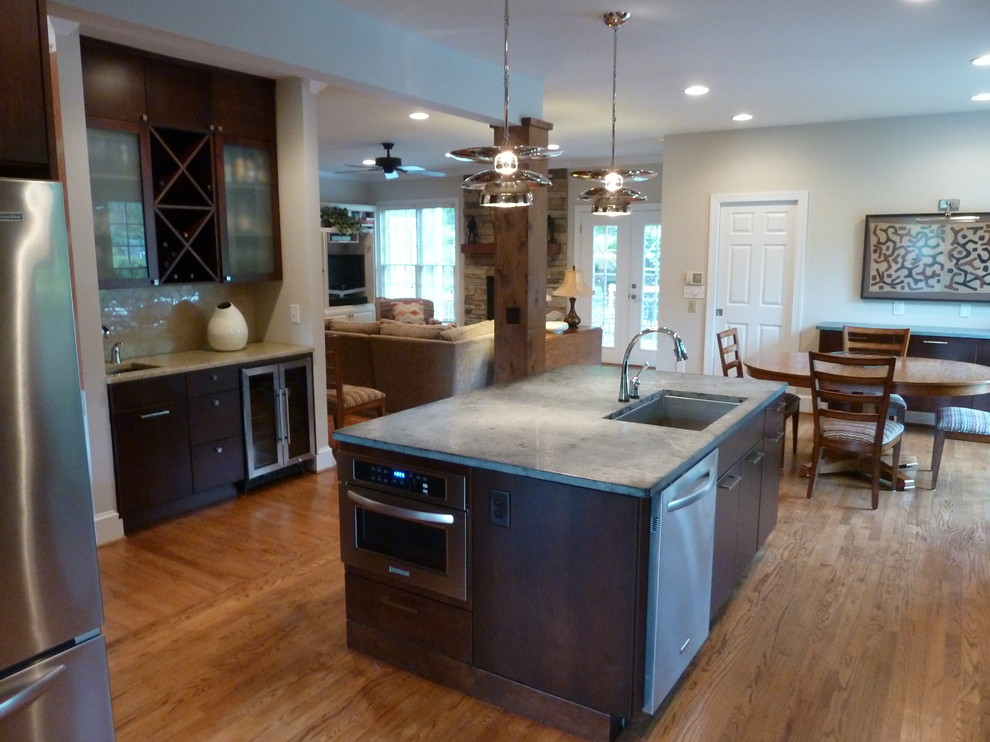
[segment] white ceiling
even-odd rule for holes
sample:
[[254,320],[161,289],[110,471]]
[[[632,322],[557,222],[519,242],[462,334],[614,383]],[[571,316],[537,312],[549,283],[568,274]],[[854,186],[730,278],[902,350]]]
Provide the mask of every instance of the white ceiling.
[[[616,160],[623,164],[654,164],[661,160],[663,137],[669,134],[927,114],[990,110],[990,104],[970,101],[976,93],[990,93],[990,67],[974,67],[969,60],[990,53],[990,0],[632,0],[616,8],[593,0],[510,0],[509,64],[511,81],[516,74],[543,84],[544,107],[541,113],[521,112],[553,123],[551,139],[566,152],[553,166],[608,165],[610,147],[613,32],[602,21],[604,11],[627,10],[633,17],[618,33]],[[350,89],[348,82],[324,76],[329,86],[318,95],[320,173],[327,176],[382,154],[381,141],[395,142],[394,154],[407,164],[452,173],[473,172],[477,165],[455,163],[443,156],[449,149],[492,144],[491,121],[470,120],[430,108],[429,92],[400,100],[372,92],[367,81]],[[501,68],[503,56],[503,0],[323,0],[324,4],[368,19],[372,27],[382,22]],[[459,69],[437,69],[429,74],[437,90],[458,80]],[[690,84],[708,85],[710,94],[693,99],[682,92]],[[419,109],[432,113],[426,122],[411,121],[407,113]],[[753,114],[753,121],[739,125],[730,118],[741,111]],[[92,33],[112,38],[111,28],[93,25]],[[362,37],[354,33],[352,54],[362,53]],[[264,73],[254,58],[247,71]],[[360,173],[352,177],[378,179],[379,173]],[[494,93],[501,102],[501,74]],[[272,75],[287,71],[272,64]],[[510,106],[512,124],[520,114]],[[291,0],[281,10],[291,11]]]

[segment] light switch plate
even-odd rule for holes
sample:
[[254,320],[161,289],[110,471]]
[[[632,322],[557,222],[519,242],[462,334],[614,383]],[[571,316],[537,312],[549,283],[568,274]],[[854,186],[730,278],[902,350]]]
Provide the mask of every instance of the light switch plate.
[[705,296],[705,286],[690,285],[692,286],[687,285],[683,287],[683,297],[686,299],[703,299]]
[[969,318],[971,315],[971,305],[968,303],[961,303],[959,310],[959,316],[962,318]]
[[892,308],[892,314],[898,316],[903,315],[905,310],[904,301],[894,301]]

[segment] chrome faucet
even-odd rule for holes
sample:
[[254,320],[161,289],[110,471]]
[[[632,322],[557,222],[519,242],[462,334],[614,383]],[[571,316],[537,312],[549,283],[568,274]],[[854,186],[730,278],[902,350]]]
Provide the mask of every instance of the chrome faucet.
[[111,363],[116,365],[121,363],[121,347],[124,343],[122,341],[118,341],[113,344],[111,350]]
[[[620,375],[619,402],[630,402],[629,359],[630,355],[634,347],[645,335],[653,333],[661,333],[669,335],[673,339],[675,357],[678,362],[687,360],[688,356],[686,352],[682,338],[674,331],[666,327],[648,328],[641,331],[634,336],[626,347],[622,363]],[[634,386],[635,394],[638,398],[638,385],[639,377],[637,376]]]

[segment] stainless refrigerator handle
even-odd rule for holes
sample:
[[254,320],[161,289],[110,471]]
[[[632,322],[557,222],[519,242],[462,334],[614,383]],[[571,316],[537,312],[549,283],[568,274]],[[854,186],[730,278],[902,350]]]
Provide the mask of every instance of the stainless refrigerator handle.
[[284,440],[285,434],[285,426],[283,397],[282,390],[278,389],[275,393],[276,415],[276,424],[277,428],[276,432],[277,440],[280,444]]
[[63,665],[59,665],[53,670],[27,686],[16,691],[7,698],[0,700],[0,720],[12,715],[21,709],[33,703],[40,698],[67,668]]
[[348,498],[365,509],[381,514],[394,517],[408,521],[429,524],[452,525],[454,521],[454,516],[450,514],[424,512],[390,505],[367,498],[351,490],[347,490]]

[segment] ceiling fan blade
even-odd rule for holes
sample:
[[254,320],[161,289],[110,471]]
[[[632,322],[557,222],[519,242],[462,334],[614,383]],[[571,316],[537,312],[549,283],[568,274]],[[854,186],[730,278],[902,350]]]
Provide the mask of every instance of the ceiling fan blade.
[[420,175],[435,177],[444,177],[445,173],[434,171],[429,171],[419,166],[404,166],[397,168],[400,172],[407,173],[413,173]]
[[391,172],[385,172],[385,178],[388,180],[395,179],[399,177],[398,172],[393,171]]

